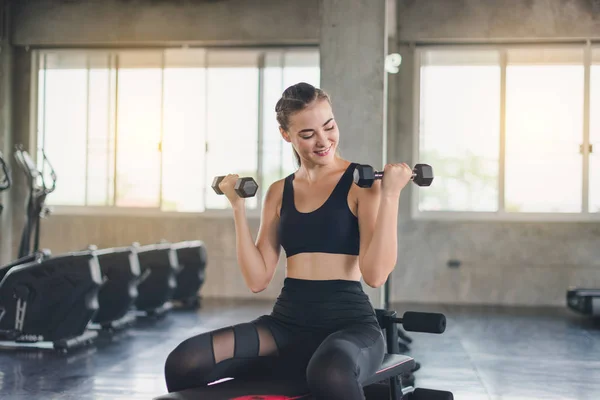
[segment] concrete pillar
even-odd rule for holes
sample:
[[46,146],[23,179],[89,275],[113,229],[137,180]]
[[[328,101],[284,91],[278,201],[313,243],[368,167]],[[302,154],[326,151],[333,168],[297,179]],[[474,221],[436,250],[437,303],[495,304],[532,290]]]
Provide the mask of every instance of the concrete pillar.
[[[2,152],[3,157],[10,167],[14,166],[12,159],[12,98],[12,49],[8,37],[4,37],[0,43],[0,152]],[[0,194],[0,203],[5,207],[0,217],[0,266],[6,263],[11,259],[12,237],[12,203],[9,189]],[[5,5],[5,12],[9,12],[10,5]],[[7,26],[5,31],[9,30]]]
[[35,158],[35,135],[32,129],[33,117],[37,109],[35,95],[31,93],[32,75],[37,72],[32,71],[32,60],[33,54],[29,49],[22,47],[13,47],[13,55],[12,59],[13,71],[12,83],[13,87],[12,94],[12,142],[10,150],[10,155],[13,166],[13,185],[10,195],[11,199],[12,229],[12,259],[17,256],[22,232],[25,221],[25,210],[28,193],[28,185],[23,171],[17,167],[14,158],[14,146],[20,144],[30,151],[31,155]]
[[[334,114],[340,130],[340,150],[343,157],[351,161],[369,164],[380,170],[386,162],[386,135],[387,79],[384,67],[387,53],[387,23],[389,2],[385,0],[322,0],[321,7],[320,56],[321,78],[321,87],[332,96]],[[383,300],[383,290],[371,288],[363,285],[374,306],[381,307]]]

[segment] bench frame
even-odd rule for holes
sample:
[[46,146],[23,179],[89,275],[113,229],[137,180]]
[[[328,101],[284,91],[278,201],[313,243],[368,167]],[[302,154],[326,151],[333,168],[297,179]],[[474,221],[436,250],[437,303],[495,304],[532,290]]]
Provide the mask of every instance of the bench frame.
[[[398,326],[392,319],[397,317],[397,312],[393,310],[380,309],[376,309],[376,315],[380,326],[385,334],[387,354],[400,354],[399,345]],[[400,375],[394,375],[388,378],[387,378],[389,386],[389,394],[391,400],[400,400],[404,397],[402,382]],[[411,359],[411,370],[414,366],[414,360]]]

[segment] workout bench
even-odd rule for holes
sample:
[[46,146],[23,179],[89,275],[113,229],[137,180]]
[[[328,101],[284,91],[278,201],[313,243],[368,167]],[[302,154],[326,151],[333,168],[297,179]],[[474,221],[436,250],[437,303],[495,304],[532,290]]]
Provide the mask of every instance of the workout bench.
[[[362,383],[367,400],[454,400],[451,392],[402,386],[402,376],[410,374],[414,370],[415,363],[414,358],[399,354],[397,323],[401,323],[406,331],[442,334],[445,330],[446,320],[444,314],[407,312],[399,319],[395,311],[376,309],[377,319],[385,334],[387,350],[380,368],[374,375]],[[154,398],[154,400],[203,400],[207,399],[216,400],[309,400],[314,399],[309,392],[305,381],[272,381],[266,380],[254,381],[231,379],[203,387],[176,392]]]

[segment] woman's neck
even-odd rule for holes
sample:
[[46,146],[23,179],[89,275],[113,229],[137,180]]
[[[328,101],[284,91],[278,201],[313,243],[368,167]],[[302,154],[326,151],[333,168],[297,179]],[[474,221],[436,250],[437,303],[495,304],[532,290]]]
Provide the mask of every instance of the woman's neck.
[[344,160],[336,157],[333,162],[325,165],[311,164],[304,161],[298,170],[298,174],[301,179],[306,179],[309,183],[313,183],[334,172],[337,172],[341,169],[345,169],[348,163]]

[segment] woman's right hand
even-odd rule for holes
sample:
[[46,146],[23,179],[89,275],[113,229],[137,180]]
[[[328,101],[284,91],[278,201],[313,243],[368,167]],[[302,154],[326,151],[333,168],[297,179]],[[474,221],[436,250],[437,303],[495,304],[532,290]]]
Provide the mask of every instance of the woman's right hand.
[[240,175],[234,174],[229,174],[218,184],[219,188],[227,198],[234,209],[240,207],[244,205],[244,198],[240,197],[235,191],[235,185]]

